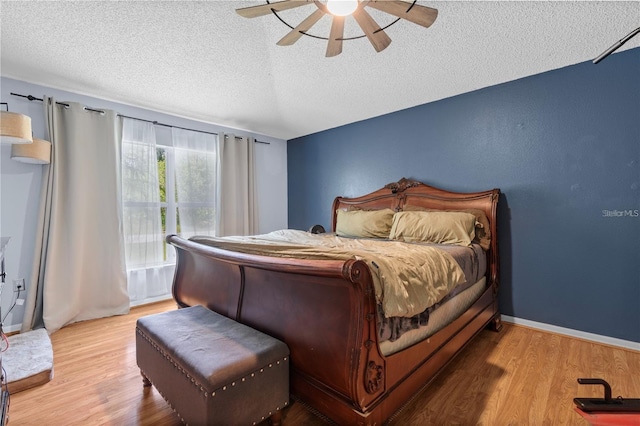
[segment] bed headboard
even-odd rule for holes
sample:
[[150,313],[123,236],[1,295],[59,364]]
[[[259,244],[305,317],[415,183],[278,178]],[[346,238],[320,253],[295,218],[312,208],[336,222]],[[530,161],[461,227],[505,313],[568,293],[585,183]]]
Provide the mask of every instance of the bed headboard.
[[491,233],[491,241],[490,248],[487,254],[488,264],[488,278],[491,284],[495,284],[497,290],[499,266],[498,251],[497,214],[497,205],[500,193],[500,189],[492,189],[487,191],[471,193],[457,193],[433,187],[415,180],[403,178],[397,182],[391,183],[378,190],[356,198],[336,197],[333,204],[332,215],[332,231],[336,230],[337,210],[342,209],[356,208],[366,210],[375,210],[389,208],[399,212],[407,205],[422,207],[430,209],[449,210],[479,209],[484,211],[490,223]]

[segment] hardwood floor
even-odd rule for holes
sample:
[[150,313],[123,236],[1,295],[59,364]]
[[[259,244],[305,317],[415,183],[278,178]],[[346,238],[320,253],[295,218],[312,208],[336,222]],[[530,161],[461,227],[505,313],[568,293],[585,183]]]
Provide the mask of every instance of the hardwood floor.
[[[602,397],[602,387],[578,385],[577,377],[596,377],[606,379],[612,386],[613,396],[640,398],[640,352],[611,347],[513,325],[505,324],[501,332],[484,331],[424,390],[390,422],[394,426],[421,425],[588,425],[574,410],[573,397]],[[143,388],[135,358],[135,322],[139,317],[176,308],[172,300],[133,309],[128,315],[77,323],[63,328],[51,336],[54,350],[54,379],[47,384],[11,395],[9,425],[180,425],[178,419],[154,388]],[[284,411],[282,425],[325,425],[323,421],[309,412],[297,401]]]

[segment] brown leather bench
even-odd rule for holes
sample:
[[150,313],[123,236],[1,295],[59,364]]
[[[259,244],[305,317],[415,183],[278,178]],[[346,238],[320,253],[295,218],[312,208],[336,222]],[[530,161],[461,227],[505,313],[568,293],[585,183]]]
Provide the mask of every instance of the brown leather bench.
[[179,416],[183,423],[191,425],[254,425],[268,418],[276,425],[280,423],[282,409],[289,405],[289,349],[283,342],[200,306],[196,306],[143,317],[137,320],[136,335],[136,356],[145,386],[153,385]]

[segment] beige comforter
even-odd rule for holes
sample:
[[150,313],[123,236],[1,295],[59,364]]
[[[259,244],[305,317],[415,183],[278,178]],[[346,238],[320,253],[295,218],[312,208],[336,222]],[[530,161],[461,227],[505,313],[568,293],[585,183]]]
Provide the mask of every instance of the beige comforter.
[[334,234],[311,234],[303,231],[291,230],[281,230],[262,235],[242,237],[223,237],[219,238],[200,236],[191,238],[191,240],[204,244],[228,250],[252,254],[291,258],[347,260],[353,258],[365,261],[371,270],[377,302],[381,304],[386,317],[401,316],[410,317],[420,313],[440,300],[455,286],[465,282],[464,273],[451,255],[434,247],[395,241],[368,239],[355,239],[339,237]]

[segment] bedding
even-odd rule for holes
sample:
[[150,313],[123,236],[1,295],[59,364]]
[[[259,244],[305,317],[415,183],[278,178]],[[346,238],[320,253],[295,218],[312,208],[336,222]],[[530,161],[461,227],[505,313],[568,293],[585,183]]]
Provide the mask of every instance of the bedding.
[[456,286],[466,281],[463,271],[453,257],[447,252],[430,245],[408,244],[402,242],[386,240],[345,238],[332,234],[312,234],[297,230],[281,230],[257,236],[239,237],[216,237],[201,236],[191,237],[192,241],[218,248],[252,254],[280,257],[310,259],[355,259],[365,261],[370,269],[374,284],[376,301],[380,304],[384,317],[411,317],[420,313],[440,300]]
[[[433,305],[429,306],[425,311],[411,317],[385,317],[378,305],[378,330],[379,340],[381,343],[387,341],[394,342],[401,338],[407,332],[429,326],[429,330],[431,329],[433,312],[446,302],[452,299],[476,283],[483,278],[486,272],[486,254],[479,244],[474,243],[471,247],[465,247],[453,245],[435,245],[439,249],[448,252],[456,261],[458,265],[462,268],[465,278],[464,282],[456,286],[445,296]],[[428,334],[428,330],[417,334],[426,338]],[[394,350],[404,347],[402,343],[393,346]]]
[[379,344],[380,350],[383,355],[388,356],[401,351],[428,338],[442,329],[467,310],[482,294],[486,287],[486,277],[482,277],[475,283],[469,286],[465,285],[459,286],[461,290],[453,297],[447,298],[430,309],[428,321],[426,324],[404,331],[397,339],[380,341]]

